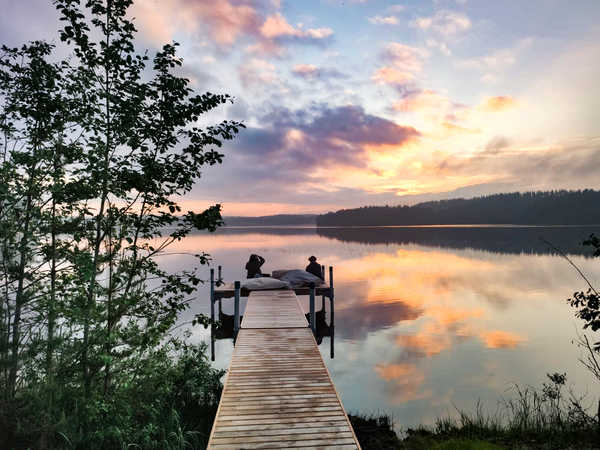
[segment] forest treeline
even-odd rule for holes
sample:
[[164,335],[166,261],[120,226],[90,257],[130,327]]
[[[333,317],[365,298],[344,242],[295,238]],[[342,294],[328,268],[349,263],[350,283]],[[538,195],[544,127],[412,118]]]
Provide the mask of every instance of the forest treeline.
[[591,225],[600,224],[600,191],[587,189],[572,191],[563,190],[549,191],[504,193],[468,199],[456,199],[425,202],[410,206],[368,206],[352,209],[345,209],[317,216],[317,226],[382,226],[407,225],[494,224],[537,225]]
[[312,214],[277,214],[279,215],[259,216],[255,217],[239,216],[231,216],[223,218],[225,226],[279,226],[302,225],[315,225],[316,215]]

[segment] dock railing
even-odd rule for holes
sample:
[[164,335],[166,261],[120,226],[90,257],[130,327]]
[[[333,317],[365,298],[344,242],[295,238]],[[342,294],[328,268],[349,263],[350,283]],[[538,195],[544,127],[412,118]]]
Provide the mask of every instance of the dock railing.
[[[309,294],[309,327],[316,338],[317,336],[317,330],[315,300],[319,291],[322,296],[322,309],[325,310],[325,297],[328,297],[330,301],[330,357],[334,359],[334,332],[335,328],[334,317],[335,319],[334,304],[333,266],[329,266],[329,280],[328,287],[324,289],[317,289],[315,283],[311,281],[307,293],[305,288],[292,289],[298,295]],[[215,334],[217,323],[215,316],[215,302],[219,300],[219,311],[221,311],[221,300],[224,296],[221,292],[218,296],[214,286],[224,286],[222,270],[222,266],[219,264],[216,281],[215,278],[215,268],[210,268],[210,293],[211,343],[211,360],[215,362]],[[234,309],[233,338],[235,343],[240,327],[240,299],[242,295],[241,281],[235,281],[233,285]],[[322,277],[325,281],[325,266],[322,264]]]

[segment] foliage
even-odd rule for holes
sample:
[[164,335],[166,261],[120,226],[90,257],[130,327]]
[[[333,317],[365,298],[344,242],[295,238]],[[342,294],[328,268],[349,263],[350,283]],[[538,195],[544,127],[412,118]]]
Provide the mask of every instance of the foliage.
[[[189,431],[204,429],[214,405],[219,375],[206,364],[203,351],[168,339],[170,331],[201,281],[193,267],[175,275],[164,271],[156,261],[166,248],[195,229],[214,231],[222,223],[219,204],[200,212],[183,211],[175,199],[189,192],[205,166],[221,163],[224,155],[218,151],[224,141],[233,139],[243,125],[229,120],[202,129],[198,124],[201,115],[231,101],[228,95],[207,93],[195,96],[187,80],[174,74],[182,63],[176,54],[176,44],[166,44],[152,58],[134,49],[135,28],[126,11],[133,0],[54,0],[63,23],[59,38],[73,53],[69,59],[59,60],[50,44],[35,41],[18,48],[2,47],[0,62],[0,436],[7,440],[1,446],[116,448],[132,445],[144,448],[184,447],[203,438]],[[196,254],[198,266],[209,262],[209,255]]]
[[[571,306],[577,309],[576,316],[584,321],[584,329],[590,329],[595,332],[600,331],[600,295],[594,286],[583,276],[588,285],[587,291],[579,291],[574,293],[572,298],[567,300]],[[594,258],[600,256],[600,239],[593,234],[583,242],[583,245],[590,246],[594,249],[593,254]],[[593,350],[600,355],[600,340],[593,344]],[[597,373],[600,373],[600,366]]]
[[463,198],[420,203],[412,206],[369,206],[352,209],[346,209],[317,216],[317,226],[378,226],[403,225],[475,224],[570,225],[600,224],[600,211],[596,206],[600,200],[600,191],[586,189],[577,191],[561,191],[513,193],[498,194],[468,199]]

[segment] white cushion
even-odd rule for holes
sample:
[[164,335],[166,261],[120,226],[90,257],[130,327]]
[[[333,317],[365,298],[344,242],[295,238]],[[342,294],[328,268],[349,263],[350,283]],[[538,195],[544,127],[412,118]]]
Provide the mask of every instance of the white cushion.
[[283,281],[286,281],[294,288],[308,287],[312,281],[314,282],[316,287],[323,285],[324,281],[320,278],[304,270],[289,270],[279,278]]
[[250,290],[259,290],[282,289],[289,289],[290,287],[288,282],[268,277],[262,277],[258,278],[254,278],[245,280],[241,283],[241,287]]

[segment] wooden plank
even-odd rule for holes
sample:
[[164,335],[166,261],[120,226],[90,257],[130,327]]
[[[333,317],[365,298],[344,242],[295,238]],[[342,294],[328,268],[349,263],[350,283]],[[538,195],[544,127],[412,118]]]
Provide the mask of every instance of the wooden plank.
[[[263,293],[284,292],[293,293],[297,295],[309,295],[310,291],[309,286],[300,288],[281,290],[254,291],[242,288],[240,293],[242,297],[247,297],[251,294]],[[233,298],[235,293],[234,283],[225,283],[215,287],[214,291],[216,300],[217,299]],[[316,288],[316,295],[329,297],[332,294],[328,284],[326,283]]]
[[290,291],[259,291],[251,293],[237,339],[221,399],[209,441],[208,449],[300,448],[339,449],[360,449],[359,445],[317,346],[302,309],[294,293]]
[[[245,310],[242,323],[242,328],[246,329],[251,328],[306,328],[308,324],[297,298],[291,291],[258,291],[252,293]],[[256,339],[263,341],[268,340],[268,334],[264,336],[257,336]]]

